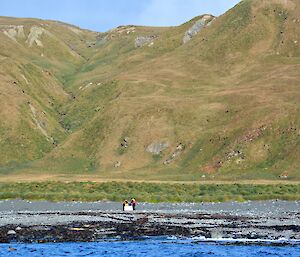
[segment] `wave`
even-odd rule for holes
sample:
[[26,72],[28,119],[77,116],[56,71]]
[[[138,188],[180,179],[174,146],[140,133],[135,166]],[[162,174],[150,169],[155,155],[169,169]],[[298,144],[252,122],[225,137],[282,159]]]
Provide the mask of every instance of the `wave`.
[[203,242],[221,243],[234,244],[282,244],[296,245],[300,245],[300,239],[288,239],[284,238],[274,239],[256,239],[238,238],[240,239],[234,238],[208,238],[201,236],[198,236],[190,238],[194,241]]

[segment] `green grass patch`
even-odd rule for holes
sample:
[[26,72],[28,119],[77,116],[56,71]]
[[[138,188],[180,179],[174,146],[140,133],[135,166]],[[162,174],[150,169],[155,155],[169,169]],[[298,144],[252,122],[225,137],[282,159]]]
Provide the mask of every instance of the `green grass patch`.
[[163,155],[161,154],[153,154],[152,157],[153,161],[156,162],[162,161],[163,157]]
[[235,201],[280,199],[283,200],[300,200],[300,185],[285,185],[281,184],[273,185],[228,184],[170,184],[148,183],[125,183],[109,182],[105,183],[85,182],[74,182],[70,183],[56,182],[41,182],[37,183],[32,182],[28,183],[0,183],[0,199],[15,199],[17,198],[29,200],[71,201],[96,201],[100,200],[121,201],[125,198],[135,197],[138,201],[145,202],[212,202]]

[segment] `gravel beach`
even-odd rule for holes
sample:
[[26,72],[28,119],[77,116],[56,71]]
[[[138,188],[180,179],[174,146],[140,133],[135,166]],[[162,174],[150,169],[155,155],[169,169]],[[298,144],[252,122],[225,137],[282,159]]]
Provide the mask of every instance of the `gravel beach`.
[[34,202],[19,200],[0,201],[0,242],[56,242],[79,241],[96,241],[107,238],[116,237],[128,239],[146,236],[172,236],[195,237],[218,240],[223,238],[240,239],[278,240],[284,238],[288,240],[300,240],[300,202],[274,201],[269,201],[210,203],[195,204],[191,203],[181,203],[177,204],[165,203],[154,204],[146,203],[138,203],[136,212],[122,212],[122,203],[108,202],[62,202],[56,203],[44,201]]

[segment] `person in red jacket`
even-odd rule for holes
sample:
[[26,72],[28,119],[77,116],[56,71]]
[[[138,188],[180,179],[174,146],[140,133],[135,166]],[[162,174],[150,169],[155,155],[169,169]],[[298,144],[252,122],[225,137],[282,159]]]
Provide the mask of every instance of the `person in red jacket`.
[[133,208],[134,211],[136,206],[136,202],[135,198],[132,198],[131,200],[131,204]]

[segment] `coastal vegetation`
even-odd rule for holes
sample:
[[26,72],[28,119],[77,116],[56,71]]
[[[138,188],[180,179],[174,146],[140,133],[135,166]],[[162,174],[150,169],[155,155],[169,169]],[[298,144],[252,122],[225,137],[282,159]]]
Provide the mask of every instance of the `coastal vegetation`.
[[139,183],[129,182],[125,183],[119,182],[107,182],[103,183],[91,182],[72,182],[68,183],[60,182],[31,182],[27,183],[0,183],[0,200],[11,199],[38,200],[61,201],[115,201],[120,202],[127,198],[135,197],[140,202],[150,202],[154,203],[163,202],[213,202],[236,201],[259,200],[273,200],[277,199],[284,200],[300,200],[300,184],[271,184],[267,185],[235,184],[196,184],[174,183]]

